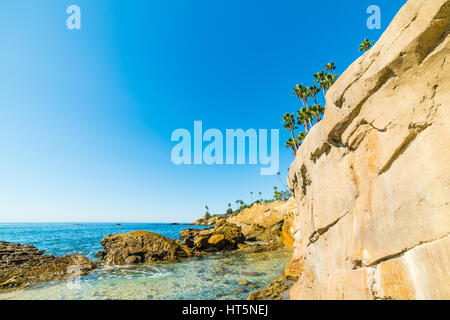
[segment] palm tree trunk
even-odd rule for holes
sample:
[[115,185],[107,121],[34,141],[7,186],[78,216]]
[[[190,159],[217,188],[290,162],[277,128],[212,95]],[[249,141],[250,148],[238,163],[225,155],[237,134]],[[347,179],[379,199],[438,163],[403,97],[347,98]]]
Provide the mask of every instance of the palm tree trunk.
[[307,125],[307,121],[305,118],[303,121],[306,133],[310,132],[309,131],[308,124]]
[[292,127],[291,126],[290,130],[294,145],[295,150],[295,154],[298,149],[295,137],[293,131]]

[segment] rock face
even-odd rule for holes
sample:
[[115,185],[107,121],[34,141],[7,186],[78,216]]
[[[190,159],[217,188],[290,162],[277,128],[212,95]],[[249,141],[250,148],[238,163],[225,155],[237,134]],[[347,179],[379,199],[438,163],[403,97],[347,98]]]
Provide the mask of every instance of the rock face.
[[0,290],[4,290],[28,286],[32,284],[50,281],[65,280],[77,275],[82,276],[90,273],[96,268],[100,266],[100,264],[90,261],[85,257],[77,254],[60,257],[56,257],[49,255],[44,255],[44,252],[31,245],[24,245],[4,242],[0,242]]
[[324,119],[314,126],[299,150],[289,172],[288,183],[298,205],[294,226],[295,252],[287,271],[301,276],[290,292],[292,299],[450,299],[450,69],[450,47],[449,38],[450,0],[409,0],[374,47],[350,66],[327,93],[327,103]]
[[228,222],[235,224],[241,228],[246,240],[249,241],[262,241],[268,243],[275,243],[279,246],[285,245],[292,248],[294,240],[292,234],[293,230],[293,220],[297,207],[296,201],[292,198],[285,202],[278,201],[268,204],[258,203],[244,210],[240,213],[227,219]]
[[155,233],[144,231],[136,231],[120,234],[110,235],[102,239],[101,243],[104,249],[97,253],[97,257],[103,260],[105,264],[110,266],[115,265],[128,265],[144,263],[161,262],[168,262],[175,261],[192,256],[191,250],[179,242]]

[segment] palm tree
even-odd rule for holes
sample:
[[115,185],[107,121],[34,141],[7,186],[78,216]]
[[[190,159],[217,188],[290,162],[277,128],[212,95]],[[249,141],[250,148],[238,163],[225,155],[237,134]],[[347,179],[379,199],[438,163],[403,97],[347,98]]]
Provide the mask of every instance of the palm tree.
[[317,100],[316,97],[317,95],[320,91],[320,89],[315,85],[308,87],[308,90],[311,96],[313,97],[315,104],[317,104]]
[[296,150],[294,142],[292,138],[290,138],[286,141],[285,146],[287,148],[293,149],[292,150],[294,157],[296,156]]
[[297,96],[302,102],[304,107],[308,108],[308,98],[312,97],[311,96],[311,91],[310,93],[309,88],[306,87],[302,84],[298,85],[292,90],[294,90],[294,94],[293,95]]
[[302,93],[305,105],[306,105],[306,109],[310,108],[309,107],[308,104],[308,100],[312,95],[310,91],[309,92],[309,88],[303,86],[302,91]]
[[314,74],[314,81],[322,88],[324,96],[324,98],[326,98],[325,81],[325,75],[324,71],[317,72],[319,73]]
[[307,134],[303,132],[299,132],[298,137],[297,135],[297,140],[301,143],[303,143],[304,139],[305,139]]
[[325,65],[326,70],[327,70],[332,74],[330,75],[334,75],[333,72],[336,68],[334,62],[331,62]]
[[[308,110],[310,109],[305,108],[301,108],[301,109],[297,111],[297,124],[302,125],[305,129],[306,134],[308,134],[309,130],[308,122],[310,125],[311,123],[311,111]],[[297,143],[296,139],[295,142]]]
[[370,39],[365,38],[363,42],[360,45],[360,52],[367,52],[371,47],[374,41],[372,40],[368,40]]
[[280,172],[277,172],[277,175],[280,181],[281,185],[285,188],[286,188],[286,186],[283,182],[280,175]]
[[250,192],[251,196],[251,202],[253,202],[253,192]]
[[335,83],[337,77],[336,75],[326,74],[324,80],[325,87],[328,91],[329,90],[331,86]]
[[311,110],[313,114],[313,118],[318,122],[320,121],[325,109],[319,104],[316,104],[311,107]]
[[285,113],[282,119],[282,123],[284,123],[284,128],[290,131],[292,139],[293,139],[293,143],[295,151],[295,153],[298,149],[298,147],[295,140],[294,130],[298,129],[299,128],[295,126],[296,122],[295,124],[294,114],[290,113]]

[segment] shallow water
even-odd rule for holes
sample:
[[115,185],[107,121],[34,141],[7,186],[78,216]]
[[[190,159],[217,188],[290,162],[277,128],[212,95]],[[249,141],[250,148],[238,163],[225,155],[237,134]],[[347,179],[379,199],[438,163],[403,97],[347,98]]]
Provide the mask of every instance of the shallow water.
[[[125,267],[105,267],[88,276],[83,277],[78,281],[66,281],[43,284],[0,294],[0,299],[195,299],[246,299],[251,292],[265,287],[282,272],[292,253],[284,249],[273,252],[259,253],[249,253],[227,252],[192,258],[181,262]],[[59,255],[74,253],[84,254],[93,259],[96,252],[101,249],[100,242],[101,238],[109,234],[137,230],[146,230],[159,233],[172,238],[177,238],[180,231],[191,226],[152,224],[127,224],[119,227],[109,224],[97,224],[78,226],[63,224],[39,225],[23,225],[5,226],[3,223],[0,227],[0,241],[5,241],[36,245],[40,249],[46,249],[48,253]],[[248,280],[253,285],[243,287],[237,283],[242,280]],[[20,227],[23,232],[17,232]]]

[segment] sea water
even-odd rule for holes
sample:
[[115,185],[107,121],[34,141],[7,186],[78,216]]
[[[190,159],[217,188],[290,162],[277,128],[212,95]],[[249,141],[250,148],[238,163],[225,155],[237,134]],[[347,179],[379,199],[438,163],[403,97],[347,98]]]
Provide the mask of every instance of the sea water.
[[[291,255],[291,251],[282,249],[274,252],[256,253],[223,252],[196,257],[179,262],[134,266],[102,267],[92,274],[81,277],[76,286],[73,282],[62,281],[39,284],[26,288],[0,293],[0,299],[195,299],[245,299],[252,292],[265,287],[282,272]],[[200,226],[142,223],[129,223],[118,225],[111,223],[92,223],[79,225],[67,223],[53,223],[49,224],[31,223],[29,224],[0,224],[0,241],[33,245],[49,254],[60,256],[68,254],[81,254],[96,262],[95,254],[101,249],[100,240],[107,235],[139,230],[144,230],[161,234],[172,239],[177,239],[180,231],[189,227],[205,228]],[[242,280],[247,280],[253,285],[242,287],[237,283]]]

